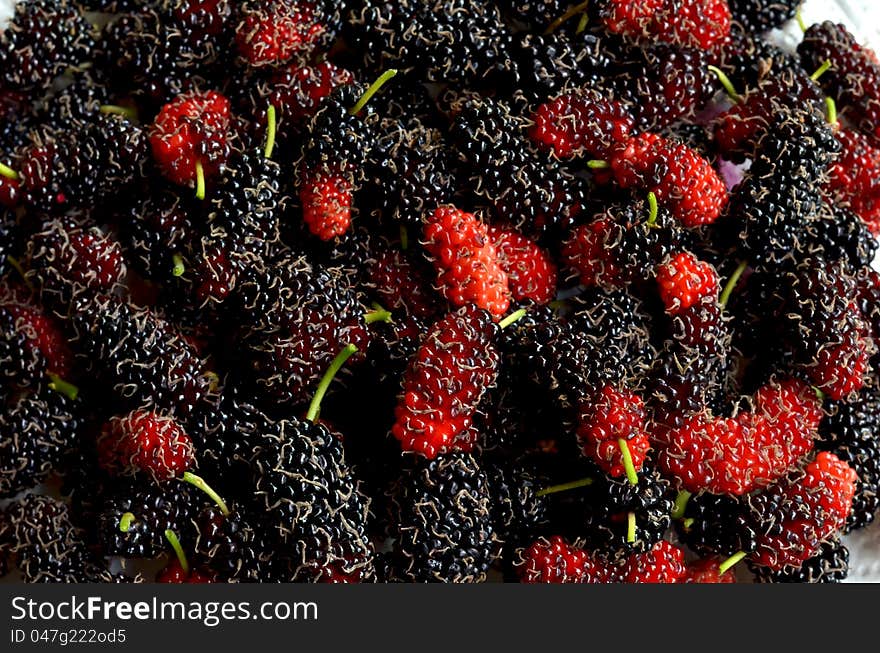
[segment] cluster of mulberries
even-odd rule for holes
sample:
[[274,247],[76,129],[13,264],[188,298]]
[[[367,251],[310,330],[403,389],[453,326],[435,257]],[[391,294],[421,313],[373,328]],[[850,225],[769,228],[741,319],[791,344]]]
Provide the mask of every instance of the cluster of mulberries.
[[[726,583],[750,573],[760,582],[833,582],[847,577],[846,534],[872,523],[880,506],[880,275],[872,269],[880,224],[880,71],[875,54],[838,24],[809,26],[796,53],[772,45],[767,33],[795,17],[796,0],[496,0],[211,1],[35,0],[18,3],[0,30],[0,500],[0,572],[16,567],[27,582],[126,582],[157,566],[157,582],[427,582]],[[123,560],[121,575],[108,572],[110,558]]]

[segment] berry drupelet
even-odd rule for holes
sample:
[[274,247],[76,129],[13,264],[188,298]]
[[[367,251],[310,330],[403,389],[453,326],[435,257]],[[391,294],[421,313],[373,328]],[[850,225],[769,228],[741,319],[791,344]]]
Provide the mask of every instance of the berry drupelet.
[[558,535],[549,538],[537,540],[527,549],[522,552],[517,569],[521,583],[603,583],[610,582],[610,574],[606,563],[593,557],[587,552],[571,545]]
[[487,571],[497,552],[498,542],[492,524],[490,485],[486,474],[471,454],[458,452],[439,456],[432,460],[419,460],[401,482],[396,502],[399,510],[396,529],[396,558],[400,575],[411,582],[480,582],[485,580]]
[[341,564],[348,574],[359,570],[366,578],[373,575],[373,548],[365,532],[370,500],[362,493],[346,461],[340,439],[321,424],[295,418],[272,422],[271,429],[262,434],[251,461],[256,501],[260,512],[265,513],[265,526],[283,545],[285,557],[289,560],[289,581],[319,581],[331,569]]
[[469,304],[437,321],[410,362],[404,377],[402,394],[395,412],[397,418],[391,432],[399,440],[404,451],[415,451],[429,458],[456,450],[471,450],[477,435],[472,423],[472,419],[482,397],[495,384],[499,356],[493,341],[497,330],[487,312]]
[[99,297],[94,299],[80,298],[71,306],[70,326],[73,334],[72,346],[87,369],[119,399],[134,406],[152,405],[162,407],[180,415],[186,415],[207,391],[209,384],[202,362],[194,349],[173,326],[150,310],[138,307],[115,298]]
[[9,551],[22,575],[24,581],[30,583],[116,583],[133,581],[124,576],[107,571],[102,560],[93,554],[86,546],[84,531],[73,523],[67,506],[62,502],[46,496],[29,494],[7,507],[4,520],[0,520],[0,542],[10,542]]
[[828,189],[836,204],[848,208],[861,218],[873,235],[880,233],[880,160],[880,144],[872,142],[870,138],[858,131],[842,127],[835,134],[842,147],[839,159],[829,167]]
[[786,348],[792,355],[794,364],[821,390],[834,399],[842,399],[861,388],[867,382],[870,358],[875,350],[870,326],[859,305],[857,282],[844,261],[833,263],[818,258],[804,260],[796,269],[785,276],[783,288],[785,303]]
[[820,552],[821,543],[843,527],[850,513],[855,489],[856,473],[832,453],[820,452],[813,461],[778,484],[748,498],[749,509],[758,529],[756,548],[749,558],[753,564],[776,571],[799,566]]
[[343,270],[310,265],[305,259],[286,253],[264,270],[250,270],[239,291],[240,308],[237,312],[241,317],[240,358],[241,372],[250,387],[266,402],[293,404],[307,401],[328,364],[344,346],[354,345],[360,353],[367,350],[370,336],[360,295],[350,286]]
[[832,64],[829,70],[819,78],[819,84],[836,100],[838,108],[845,113],[850,123],[869,138],[876,145],[880,145],[880,78],[880,64],[875,53],[870,49],[859,44],[848,30],[842,25],[827,21],[815,24],[808,29],[798,49],[802,64],[806,70],[816,70],[828,60]]
[[500,263],[498,251],[489,235],[488,227],[474,215],[453,207],[440,207],[425,221],[423,229],[424,247],[431,256],[438,275],[438,285],[443,293],[454,307],[460,307],[472,303],[489,312],[496,320],[507,312],[510,302],[509,280]]
[[753,266],[777,264],[790,257],[810,221],[820,209],[822,185],[825,173],[839,150],[839,146],[824,118],[813,113],[799,115],[788,112],[780,116],[759,143],[757,156],[743,181],[733,189],[723,220],[719,222],[720,242],[736,244],[742,255],[749,259]]
[[193,466],[194,456],[192,443],[188,435],[173,418],[154,412],[138,410],[123,416],[114,418],[106,424],[98,441],[98,452],[102,467],[113,475],[149,475],[157,483],[178,477]]
[[54,79],[68,67],[75,67],[88,61],[94,45],[92,27],[74,3],[63,0],[35,0],[15,3],[15,12],[0,38],[0,81],[4,87],[28,91],[48,87]]
[[728,0],[733,21],[743,27],[746,31],[757,34],[781,27],[784,23],[794,17],[803,0]]
[[0,497],[11,497],[46,480],[52,472],[57,471],[63,458],[78,445],[79,432],[81,420],[79,403],[56,391],[51,389],[41,382],[32,392],[22,394],[8,404],[0,415]]
[[803,561],[799,566],[778,570],[774,570],[756,565],[749,565],[758,583],[838,583],[846,579],[849,574],[849,566],[850,554],[846,546],[842,544],[837,537],[822,543],[817,553],[813,556]]
[[550,253],[531,240],[511,229],[496,225],[489,226],[488,235],[496,250],[498,265],[507,278],[512,300],[523,301],[529,300],[539,305],[548,303],[555,298],[557,289],[557,270]]

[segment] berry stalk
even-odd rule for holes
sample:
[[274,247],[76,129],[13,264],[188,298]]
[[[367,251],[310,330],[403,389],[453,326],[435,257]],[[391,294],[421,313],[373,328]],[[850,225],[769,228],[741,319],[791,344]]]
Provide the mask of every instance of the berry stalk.
[[49,388],[66,396],[71,400],[76,400],[79,393],[79,388],[75,385],[64,380],[56,374],[49,372],[51,373],[47,373],[50,379]]
[[320,412],[320,405],[326,392],[335,376],[350,357],[357,352],[357,348],[353,345],[349,344],[340,351],[333,360],[322,378],[314,395],[311,401],[306,415],[306,419],[312,422],[316,422]]
[[732,293],[738,282],[748,265],[748,261],[742,261],[737,267],[726,283],[719,298],[719,302],[722,307],[726,307],[727,304]]
[[732,82],[722,70],[715,66],[711,65],[707,67],[717,78],[728,96],[734,103],[738,104],[742,102],[742,98],[736,90]]
[[396,75],[398,71],[395,69],[390,69],[377,78],[367,89],[352,108],[349,111],[350,115],[356,115],[364,108],[369,101],[381,88],[384,84]]
[[203,164],[199,161],[196,161],[195,167],[196,177],[196,198],[200,200],[204,200],[206,196],[205,179]]
[[683,517],[689,500],[692,495],[692,493],[686,490],[680,490],[677,495],[674,503],[674,507],[671,516],[674,519],[679,519]]
[[814,73],[810,75],[810,79],[815,82],[819,80],[820,77],[832,67],[832,63],[830,60],[826,60]]
[[131,525],[135,522],[135,515],[130,512],[125,512],[121,517],[119,521],[119,528],[120,532],[127,533],[130,529]]
[[627,543],[634,543],[636,539],[637,526],[636,523],[636,516],[634,512],[629,512],[627,516],[627,530],[626,539]]
[[515,311],[505,318],[499,322],[499,328],[503,329],[513,324],[522,318],[526,313],[526,309],[522,308]]
[[178,537],[176,535],[171,529],[166,529],[164,533],[166,540],[168,541],[176,556],[184,573],[189,574],[190,568],[189,564]]
[[634,486],[638,484],[638,475],[634,465],[631,453],[627,441],[623,438],[618,438],[618,444],[620,449],[627,478],[632,485]]
[[0,163],[0,176],[9,179],[13,181],[20,181],[20,175],[14,170],[2,163]]
[[592,478],[588,477],[573,481],[544,488],[538,491],[536,495],[540,497],[552,494],[590,486],[594,482]]
[[204,479],[197,475],[190,472],[184,472],[181,480],[190,484],[197,488],[209,496],[216,504],[224,516],[228,516],[230,511],[226,503],[220,496]]
[[728,558],[719,565],[719,575],[723,574],[730,569],[744,558],[746,557],[747,553],[743,551],[739,551]]
[[266,117],[267,117],[266,140],[264,151],[264,158],[271,159],[275,144],[277,127],[276,110],[274,106],[270,104],[268,107]]
[[180,277],[184,274],[185,270],[185,265],[182,257],[178,254],[174,254],[172,257],[173,266],[172,269],[172,275],[175,277]]
[[[545,36],[551,34],[563,24],[578,14],[584,14],[586,17],[586,12],[590,4],[590,0],[585,0],[585,1],[571,7],[560,16],[550,23],[543,33]],[[580,23],[578,27],[580,28]],[[584,25],[584,30],[586,26]]]
[[134,108],[108,104],[99,106],[99,111],[104,114],[113,115],[119,115],[133,121],[138,120],[138,111]]

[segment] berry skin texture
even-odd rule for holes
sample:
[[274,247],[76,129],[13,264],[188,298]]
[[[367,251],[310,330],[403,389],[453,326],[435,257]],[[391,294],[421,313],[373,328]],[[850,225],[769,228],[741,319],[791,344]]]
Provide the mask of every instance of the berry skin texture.
[[437,209],[424,225],[424,247],[434,259],[439,285],[446,298],[456,307],[472,303],[488,311],[496,319],[501,317],[507,312],[510,302],[510,291],[507,277],[499,263],[499,255],[489,236],[488,228],[474,215],[452,207],[442,207]]
[[157,483],[178,477],[194,465],[194,450],[190,438],[174,419],[154,412],[139,410],[122,417],[113,418],[106,426],[98,444],[99,459],[103,468],[112,473],[130,475],[139,473],[150,475]]
[[843,527],[851,510],[857,477],[855,471],[830,452],[821,452],[803,471],[787,481],[756,495],[750,502],[752,513],[760,525],[756,548],[749,558],[751,562],[774,571],[800,566],[803,562],[819,553],[822,543]]
[[562,160],[585,155],[591,158],[603,159],[609,155],[611,146],[628,138],[631,134],[635,120],[623,103],[608,98],[593,90],[587,90],[563,94],[538,107],[533,117],[534,124],[529,132],[530,139],[541,147],[549,150]]
[[667,207],[679,221],[687,227],[695,227],[713,223],[720,215],[728,200],[728,193],[724,182],[708,161],[686,145],[682,144],[652,133],[645,133],[632,137],[614,147],[609,162],[613,176],[620,186],[655,193],[660,204]]
[[192,92],[181,95],[163,107],[151,127],[149,139],[154,158],[167,178],[177,184],[185,186],[196,186],[197,163],[203,166],[205,178],[211,178],[217,174],[229,155],[227,133],[230,123],[230,103],[228,99],[213,90],[204,93]]
[[636,471],[640,470],[645,460],[650,443],[646,434],[646,417],[644,403],[638,395],[628,391],[621,391],[606,385],[594,399],[581,402],[580,418],[577,435],[583,454],[596,462],[609,476],[620,477],[626,474],[619,439],[625,440]]
[[692,254],[688,252],[682,252],[673,256],[671,260],[661,265],[657,273],[657,281],[661,297],[667,310],[671,313],[677,313],[685,310],[707,297],[716,298],[719,291],[719,277],[714,267],[710,264],[699,260]]
[[303,219],[312,234],[324,241],[330,240],[345,233],[351,224],[352,186],[346,178],[338,175],[317,173],[306,177],[302,182],[299,190],[303,213]]
[[684,551],[666,541],[659,541],[649,552],[632,554],[624,565],[621,574],[623,583],[662,583],[667,584],[684,582],[687,573],[687,569],[684,562]]
[[71,351],[65,335],[55,320],[41,312],[35,307],[23,304],[11,303],[3,305],[1,310],[8,311],[13,323],[16,332],[24,334],[26,338],[26,346],[35,350],[45,359],[46,371],[56,374],[65,379],[69,378],[73,369],[73,360]]
[[731,14],[727,0],[651,0],[647,2],[632,2],[628,0],[609,0],[605,6],[602,18],[609,31],[636,38],[649,36],[676,45],[708,49],[719,43],[731,32]]
[[668,443],[660,453],[658,464],[663,472],[677,479],[683,488],[693,493],[707,491],[716,494],[744,495],[757,488],[766,487],[786,474],[797,461],[812,450],[821,417],[819,403],[812,389],[801,381],[787,380],[777,384],[769,384],[759,389],[754,396],[754,411],[739,413],[735,418],[716,418],[704,413],[686,418],[681,426],[668,435]]
[[63,219],[47,223],[42,231],[33,236],[28,247],[28,271],[27,278],[40,288],[42,298],[51,305],[64,304],[83,291],[102,293],[112,292],[124,280],[126,269],[121,248],[116,240],[96,227],[83,227]]
[[880,176],[880,144],[873,142],[861,132],[845,128],[837,131],[836,136],[842,147],[841,156],[830,166],[828,188],[837,203],[847,207],[861,218],[875,236],[880,234]]
[[306,54],[315,46],[320,37],[325,31],[325,27],[317,19],[316,2],[274,2],[256,1],[243,3],[239,9],[239,24],[236,30],[235,40],[239,53],[249,66],[258,67],[275,65],[285,63],[297,55]]
[[557,278],[557,269],[549,253],[531,240],[511,229],[493,225],[489,227],[488,236],[496,250],[499,267],[507,276],[512,298],[517,301],[530,300],[540,305],[550,302],[556,296]]
[[155,582],[165,584],[202,584],[215,582],[214,577],[202,571],[193,569],[188,572],[183,570],[178,559],[174,558],[156,576]]
[[849,122],[873,141],[875,145],[880,146],[880,62],[872,50],[859,44],[845,26],[828,21],[815,24],[808,29],[798,49],[802,64],[806,70],[816,70],[826,61],[831,61],[831,68],[818,79],[823,89],[836,100],[838,110],[845,113]]
[[471,449],[477,435],[472,426],[472,418],[483,396],[496,382],[499,355],[492,340],[497,330],[486,311],[470,305],[440,319],[434,326],[410,362],[404,378],[403,392],[395,411],[396,420],[391,432],[401,443],[403,451],[415,451],[429,458],[451,451]]
[[561,536],[554,536],[547,539],[538,540],[522,553],[517,569],[521,582],[530,584],[543,583],[607,583],[607,573],[605,566],[596,561],[585,551],[568,544]]
[[720,574],[718,569],[723,560],[715,558],[709,558],[696,561],[688,565],[685,577],[682,582],[693,584],[729,584],[737,582],[732,569]]
[[430,460],[420,460],[415,468],[405,475],[395,500],[398,505],[396,536],[398,567],[403,577],[410,582],[433,582],[464,583],[485,581],[487,569],[497,554],[498,541],[492,525],[490,485],[487,476],[471,453],[455,452]]

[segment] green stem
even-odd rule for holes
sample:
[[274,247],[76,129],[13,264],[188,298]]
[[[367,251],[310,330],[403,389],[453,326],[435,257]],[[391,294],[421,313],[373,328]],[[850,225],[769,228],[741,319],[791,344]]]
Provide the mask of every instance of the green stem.
[[598,160],[589,160],[587,163],[587,167],[593,170],[607,169],[610,168],[610,163],[606,161]]
[[121,517],[119,521],[119,530],[124,533],[127,533],[130,529],[135,520],[135,515],[130,512],[125,512]]
[[264,156],[267,160],[271,158],[275,144],[277,124],[276,119],[276,110],[273,104],[268,106],[267,113],[267,121],[266,142],[264,152]]
[[719,299],[719,302],[722,307],[726,307],[732,293],[738,282],[748,265],[748,261],[742,261],[737,267],[725,285]]
[[112,105],[108,104],[99,106],[99,111],[104,114],[119,115],[133,121],[138,120],[138,113],[135,108],[125,107],[118,105]]
[[172,257],[173,266],[172,269],[172,275],[175,277],[181,277],[185,272],[185,265],[182,256],[178,254],[174,254]]
[[674,504],[673,510],[670,516],[674,519],[680,519],[684,516],[687,505],[692,493],[686,490],[680,490],[677,495]]
[[631,484],[631,485],[636,486],[639,480],[627,442],[624,438],[619,438],[618,443],[623,459],[623,463],[627,478]]
[[164,533],[166,539],[174,551],[182,570],[187,574],[189,574],[190,568],[189,564],[181,544],[175,533],[170,529],[166,529]]
[[9,179],[13,181],[19,181],[20,177],[19,173],[2,163],[0,163],[0,176]]
[[694,523],[696,518],[690,517],[683,520],[683,525],[686,530],[689,530]]
[[583,33],[586,29],[589,23],[589,14],[585,11],[582,15],[575,32],[578,35]]
[[385,83],[396,75],[398,71],[395,69],[389,69],[374,81],[356,103],[349,111],[349,115],[357,115],[369,101],[381,88]]
[[66,396],[71,400],[76,400],[79,393],[79,388],[76,386],[64,380],[56,374],[50,372],[48,375],[50,379],[49,388]]
[[820,77],[832,67],[832,63],[830,60],[826,60],[811,76],[810,74],[810,79],[815,82],[819,80]]
[[571,18],[580,13],[586,12],[590,4],[590,0],[587,0],[571,7],[561,16],[556,19],[548,25],[543,34],[547,35],[551,34],[563,24]]
[[580,488],[590,486],[594,482],[592,478],[587,477],[582,479],[552,486],[547,487],[540,490],[535,494],[539,497]]
[[399,229],[401,249],[404,251],[407,251],[409,247],[409,234],[408,229],[406,225],[401,224]]
[[657,198],[655,192],[649,192],[647,196],[649,205],[649,218],[646,224],[650,227],[655,225],[658,215],[659,210]]
[[391,322],[392,314],[391,312],[378,306],[376,309],[365,313],[365,320],[366,324],[371,324],[377,322],[384,322],[386,323]]
[[508,316],[503,319],[499,322],[499,328],[504,329],[513,324],[519,320],[525,315],[527,311],[524,307],[515,311]]
[[739,551],[728,558],[719,565],[719,575],[723,574],[739,562],[746,557],[747,553],[743,551]]
[[629,543],[634,543],[636,539],[636,516],[634,512],[629,512],[627,516],[627,530],[626,541]]
[[196,175],[196,198],[200,200],[204,200],[206,196],[204,169],[202,164],[200,161],[196,161],[195,167]]
[[224,516],[228,516],[230,512],[226,503],[220,496],[204,479],[197,475],[190,472],[184,472],[181,480],[194,486],[209,496],[219,508]]
[[735,103],[739,103],[743,100],[736,90],[732,82],[722,70],[715,66],[711,65],[707,67],[716,76],[730,99]]
[[795,18],[799,27],[804,34],[808,29],[802,15],[801,9],[799,6],[795,14]]
[[825,101],[826,105],[826,111],[827,119],[828,123],[832,125],[836,125],[838,121],[838,115],[837,110],[836,103],[834,99],[830,97],[826,97]]
[[340,351],[331,363],[320,382],[314,396],[311,401],[306,415],[306,419],[312,422],[316,421],[319,415],[321,402],[330,384],[340,369],[346,362],[358,349],[353,345],[349,344]]
[[813,386],[812,388],[815,393],[817,398],[821,401],[825,401],[826,395],[822,390],[817,387]]

